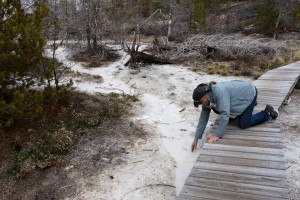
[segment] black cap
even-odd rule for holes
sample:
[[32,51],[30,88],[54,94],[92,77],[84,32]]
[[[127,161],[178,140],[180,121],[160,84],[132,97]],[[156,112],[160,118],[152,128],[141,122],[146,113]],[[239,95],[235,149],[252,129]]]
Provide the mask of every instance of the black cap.
[[211,90],[211,87],[207,84],[202,84],[204,83],[200,84],[195,88],[193,94],[194,106],[197,107],[200,105],[201,105],[201,101],[200,100],[205,94]]

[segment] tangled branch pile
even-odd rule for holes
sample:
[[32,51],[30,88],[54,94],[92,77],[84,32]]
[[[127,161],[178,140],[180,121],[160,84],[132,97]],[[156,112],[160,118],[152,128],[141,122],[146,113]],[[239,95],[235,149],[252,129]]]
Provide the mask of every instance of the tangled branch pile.
[[[296,50],[297,46],[294,42],[281,40],[275,40],[258,35],[247,36],[240,34],[226,35],[222,34],[210,35],[201,35],[203,34],[190,37],[184,42],[179,44],[172,43],[168,43],[169,47],[171,50],[168,54],[173,57],[189,57],[200,58],[203,60],[210,58],[220,60],[224,60],[247,59],[254,59],[263,56],[263,57],[267,56],[270,58],[277,56],[280,56],[285,58],[290,56],[292,52]],[[160,40],[164,47],[167,45],[166,39],[163,38]]]

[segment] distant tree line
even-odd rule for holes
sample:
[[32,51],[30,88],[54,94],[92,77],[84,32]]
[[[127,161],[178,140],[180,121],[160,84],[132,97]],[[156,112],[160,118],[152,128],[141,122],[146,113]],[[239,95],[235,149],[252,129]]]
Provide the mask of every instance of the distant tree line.
[[167,25],[167,21],[172,17],[172,35],[176,38],[183,37],[189,34],[200,33],[215,33],[224,32],[226,33],[239,32],[250,26],[255,27],[254,31],[270,36],[281,31],[299,31],[300,1],[288,0],[283,1],[279,0],[173,0],[79,0],[75,1],[67,0],[48,0],[51,13],[56,17],[63,28],[62,35],[66,38],[75,38],[87,40],[88,50],[97,50],[98,46],[103,38],[109,38],[121,41],[129,34],[136,29],[136,25],[140,24],[159,8],[161,11],[161,15],[157,15],[157,18],[141,27],[141,33],[151,35],[167,35],[168,30]]

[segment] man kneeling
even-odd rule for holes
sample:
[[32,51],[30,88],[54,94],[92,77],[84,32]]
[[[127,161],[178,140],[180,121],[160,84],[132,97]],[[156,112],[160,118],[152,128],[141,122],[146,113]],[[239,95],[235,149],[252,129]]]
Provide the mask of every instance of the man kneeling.
[[255,104],[256,106],[257,96],[257,90],[255,86],[249,81],[237,80],[232,80],[234,81],[229,81],[217,83],[215,82],[211,82],[207,84],[202,83],[197,86],[193,93],[194,106],[197,107],[202,104],[202,109],[198,124],[196,130],[195,138],[192,144],[192,152],[196,147],[199,139],[201,139],[206,126],[208,122],[209,117],[211,110],[212,110],[220,115],[220,122],[217,128],[213,133],[208,135],[208,142],[213,143],[221,138],[230,118],[234,118],[238,117],[239,121],[238,125],[241,129],[245,129],[255,125],[261,124],[269,119],[270,116],[273,119],[277,119],[278,114],[271,105],[266,105],[265,109],[253,115],[252,115]]

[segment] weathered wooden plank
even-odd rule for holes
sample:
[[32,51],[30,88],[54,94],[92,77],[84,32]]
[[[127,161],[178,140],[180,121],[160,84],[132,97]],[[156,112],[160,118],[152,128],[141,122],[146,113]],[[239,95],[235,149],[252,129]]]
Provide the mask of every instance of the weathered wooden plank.
[[196,197],[183,195],[179,195],[181,196],[177,197],[177,200],[214,200],[212,199],[204,198],[200,197]]
[[[229,128],[242,130],[240,131],[247,131],[252,129],[258,129],[255,131],[258,131],[279,132],[281,131],[281,123],[279,119],[278,117],[278,119],[270,121],[268,121],[259,125],[245,129],[241,129],[238,127],[238,123],[239,119],[236,119],[232,121],[229,121],[228,125],[226,126]],[[260,111],[265,109],[265,106],[263,106],[263,109],[257,108],[260,106],[256,106],[254,109],[253,114],[260,112]],[[220,119],[218,118],[214,123],[214,125],[218,125],[220,123]],[[275,107],[274,109],[276,110]]]
[[[277,132],[277,133],[281,132],[281,125],[280,120],[272,120],[272,122],[266,122],[262,124],[247,128],[248,129],[242,129],[238,127],[238,123],[239,119],[236,119],[232,121],[229,121],[228,125],[226,126],[226,130],[238,130],[242,132],[245,131],[249,131],[268,132]],[[212,128],[216,128],[219,125],[220,121],[218,118],[214,123]],[[257,112],[252,112],[255,113]]]
[[233,165],[241,166],[256,167],[266,168],[277,169],[285,170],[286,169],[284,161],[279,162],[277,161],[262,160],[250,159],[234,158],[230,157],[214,156],[206,155],[202,155],[198,157],[197,162],[202,162],[219,163]]
[[282,143],[263,142],[259,141],[255,141],[247,140],[249,141],[241,140],[235,140],[225,139],[221,139],[216,142],[218,144],[233,145],[240,146],[253,147],[270,148],[278,149],[282,149],[283,147]]
[[221,150],[228,151],[245,152],[252,153],[256,153],[271,154],[284,156],[284,152],[283,149],[264,148],[254,147],[239,146],[231,145],[226,145],[214,143],[205,143],[203,147],[205,149]]
[[285,170],[276,169],[266,168],[254,167],[244,166],[240,166],[224,164],[218,163],[219,164],[214,163],[204,162],[196,162],[194,167],[200,169],[212,170],[233,173],[249,174],[251,175],[264,176],[281,178],[285,178],[286,176]]
[[291,78],[293,80],[299,76],[299,74],[298,74],[293,71],[282,73],[282,71],[270,71],[270,73],[266,73],[260,76],[259,79],[260,80],[261,78],[268,77],[272,77],[281,78],[283,78],[278,80],[284,80],[286,78]]
[[[258,99],[262,96],[264,96],[272,98],[273,100],[277,100],[279,98],[285,99],[287,95],[287,94],[289,91],[290,87],[286,88],[283,88],[282,91],[278,92],[277,93],[276,95],[275,92],[276,94],[276,90],[272,91],[274,90],[269,90],[269,92],[264,91],[260,93],[260,89],[258,89]],[[270,95],[274,95],[273,97]]]
[[294,76],[295,77],[279,77],[269,76],[265,76],[263,77],[262,77],[258,80],[265,81],[270,81],[268,80],[277,81],[296,81],[298,77]]
[[254,82],[253,85],[257,88],[258,92],[262,89],[263,90],[275,91],[279,91],[283,92],[291,88],[288,88],[292,85],[291,84],[279,85],[277,85],[277,83],[275,88],[273,84],[273,87],[270,87],[270,85],[266,85],[259,83],[261,84],[256,84],[256,82]]
[[[288,90],[291,85],[291,83],[286,83],[282,85],[274,85],[274,83],[272,87],[271,83],[263,84],[263,83],[261,80],[260,83],[256,82],[253,83],[253,85],[258,89],[256,90],[260,91],[260,89],[268,90],[269,88],[269,91],[280,91],[282,92]],[[276,81],[272,81],[274,82],[278,82]]]
[[259,79],[260,80],[264,79],[265,78],[278,78],[279,81],[283,80],[290,79],[291,81],[295,81],[299,76],[299,74],[298,74],[293,71],[282,73],[282,71],[271,71],[273,72],[266,73],[260,76]]
[[[241,193],[228,191],[224,191],[212,189],[195,187],[191,186],[184,186],[182,191],[183,197],[188,197],[187,200],[190,197],[211,198],[209,199],[220,200],[231,200],[235,199],[244,200],[283,200],[288,198],[280,198],[264,196],[252,194]],[[180,195],[178,199],[183,200],[185,200],[185,198],[181,198]]]
[[267,104],[274,106],[278,106],[282,104],[282,102],[286,99],[284,98],[277,98],[277,99],[265,97],[260,96],[260,97],[257,98],[257,101],[261,102],[265,102]]
[[[262,132],[276,133],[280,133],[281,131],[281,129],[279,128],[272,128],[271,126],[269,127],[259,126],[259,125],[247,128],[248,129],[242,129],[237,126],[232,126],[228,125],[224,131],[240,131],[242,133],[245,131]],[[212,132],[216,129],[218,128],[218,124],[215,124],[210,128]],[[261,125],[263,125],[267,124],[265,123],[263,124]]]
[[232,135],[249,136],[254,136],[265,137],[282,138],[282,137],[281,133],[267,132],[260,132],[248,131],[242,130],[244,131],[236,130],[225,130],[224,133],[224,135]]
[[263,103],[271,105],[273,106],[277,106],[279,107],[285,99],[286,98],[271,99],[272,98],[263,97],[259,97],[258,96],[257,101],[261,102],[265,102]]
[[[250,131],[254,131],[269,132],[280,133],[281,131],[282,130],[278,127],[279,128],[264,127],[263,125],[267,124],[266,123],[262,124],[262,126],[257,125],[257,126],[250,127],[244,130]],[[232,126],[228,126],[227,125],[226,130],[243,130],[239,128],[240,127]],[[217,124],[213,126],[216,126],[211,128],[215,129]]]
[[299,61],[294,63],[293,63],[277,68],[276,68],[270,71],[275,71],[282,70],[291,69],[299,71],[297,70],[299,70],[300,62]]
[[268,96],[260,94],[257,99],[259,100],[260,99],[267,99],[271,101],[278,101],[276,100],[281,101],[282,99],[286,99],[285,98],[284,96],[275,96],[277,97]]
[[274,85],[276,81],[276,87],[276,88],[287,87],[290,85],[291,85],[295,82],[293,81],[279,81],[265,80],[261,80],[259,79],[254,82],[255,87],[257,85],[268,86],[266,85],[274,86],[270,88],[273,88],[275,85]]
[[265,141],[269,142],[282,143],[282,139],[280,138],[270,137],[256,136],[242,135],[238,135],[224,134],[223,138],[225,139],[240,140],[249,140],[260,141],[264,142]]
[[298,68],[294,67],[287,67],[289,68],[284,67],[282,68],[278,68],[273,71],[278,72],[284,72],[282,73],[286,72],[290,72],[299,73],[299,66]]
[[[236,125],[229,122],[229,124],[227,126],[226,130],[245,132],[249,131],[252,132],[263,132],[276,133],[280,133],[281,131],[281,124],[279,120],[271,120],[271,118],[270,117],[270,121],[267,121],[259,125],[257,125],[254,127],[250,127],[246,129],[243,129],[239,128],[237,124],[239,122],[236,122]],[[260,128],[262,129],[259,129]]]
[[258,92],[258,96],[260,96],[262,94],[266,93],[271,94],[275,96],[279,95],[282,96],[286,96],[284,95],[288,92],[286,90],[273,88],[273,89],[261,87],[259,87],[257,88]]
[[[272,92],[277,92],[275,91],[280,92],[284,92],[287,90],[285,90],[281,87],[282,88],[276,87],[274,87],[270,88],[269,86],[259,85],[260,86],[255,85],[255,82],[254,84],[258,91],[258,94],[260,94],[260,92],[269,92],[267,91]],[[287,85],[286,87],[288,89],[289,89]]]
[[228,181],[232,181],[237,182],[254,184],[261,185],[274,186],[274,185],[278,187],[288,188],[288,183],[286,178],[269,177],[265,176],[261,176],[253,175],[238,173],[232,173],[219,171],[215,171],[202,169],[193,168],[193,169],[190,174],[190,176],[195,177],[212,179]]
[[189,177],[187,180],[186,185],[189,186],[199,187],[212,189],[219,190],[223,191],[225,187],[227,191],[239,193],[242,193],[258,195],[270,197],[280,198],[284,198],[288,196],[288,189],[274,186],[275,187],[269,186],[259,185],[244,183],[240,183],[233,181],[228,182],[230,181],[217,180],[202,178],[193,177]]
[[275,90],[269,89],[268,93],[265,89],[268,89],[266,88],[257,88],[258,90],[258,97],[262,96],[260,95],[265,95],[265,93],[271,95],[269,96],[273,95],[277,97],[282,97],[282,98],[286,97],[288,92],[289,92],[290,87],[286,88],[284,88],[280,90]]
[[[269,71],[266,73],[260,76],[259,79],[261,79],[263,77],[283,77],[281,78],[290,77],[299,77],[300,70],[287,71],[281,70],[276,70],[272,71]],[[284,73],[281,72],[285,71],[284,72]],[[294,72],[299,72],[297,73]]]
[[263,76],[265,77],[260,77],[259,80],[266,80],[281,81],[294,81],[298,78],[296,77],[287,77],[277,76],[279,77],[273,76]]
[[283,156],[279,155],[269,154],[260,153],[256,153],[250,152],[252,153],[247,152],[243,152],[229,151],[222,150],[206,149],[202,149],[199,156],[204,155],[216,156],[225,157],[231,157],[233,158],[248,159],[264,160],[273,161],[284,162]]
[[[265,88],[265,89],[269,88],[271,91],[273,87],[274,88],[275,90],[279,90],[278,89],[283,91],[285,90],[289,90],[292,84],[292,83],[288,81],[284,81],[287,83],[278,83],[278,84],[277,86],[277,81],[268,81],[264,80],[264,82],[268,82],[270,83],[263,83],[263,82],[257,83],[255,82],[254,84],[256,88]],[[276,86],[275,89],[274,87],[274,82],[276,82]]]
[[267,90],[263,90],[263,88],[261,92],[260,90],[262,89],[258,88],[258,98],[262,96],[265,97],[276,99],[281,98],[285,98],[288,91],[289,90],[279,90],[281,91],[269,89],[267,92]]
[[[261,80],[257,80],[257,83],[256,81],[252,84],[258,89],[263,88],[268,89],[266,88],[270,88],[271,91],[273,87],[274,89],[275,90],[279,90],[283,91],[288,90],[291,85],[293,85],[292,81],[286,81],[283,83],[279,83],[277,84],[278,81],[273,81]],[[276,82],[276,84],[274,87],[274,82]]]
[[288,92],[289,91],[280,91],[270,90],[268,91],[264,90],[260,90],[259,88],[258,95],[259,96],[277,96],[277,95],[281,97],[286,97]]
[[275,88],[272,89],[268,88],[257,88],[258,92],[258,96],[265,94],[263,93],[271,94],[275,96],[279,95],[282,96],[286,96],[287,91],[286,90],[278,89],[278,90]]

